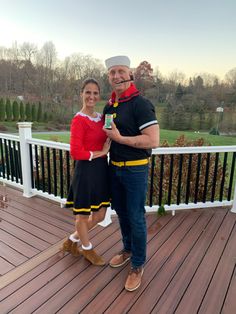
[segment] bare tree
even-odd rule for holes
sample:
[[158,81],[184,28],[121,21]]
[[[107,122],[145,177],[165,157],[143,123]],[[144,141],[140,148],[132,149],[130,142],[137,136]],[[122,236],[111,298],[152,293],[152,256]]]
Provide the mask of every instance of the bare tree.
[[46,42],[38,53],[36,58],[38,73],[39,77],[38,78],[39,86],[41,90],[41,94],[44,100],[47,101],[49,97],[52,97],[54,93],[53,87],[54,79],[54,70],[56,65],[57,59],[57,54],[55,46],[51,41],[47,42]]
[[101,76],[101,72],[104,72],[104,68],[100,62],[99,60],[93,58],[89,55],[77,54],[72,54],[72,55],[66,58],[63,65],[64,73],[64,78],[68,80],[70,82],[70,86],[68,86],[70,90],[70,94],[78,94],[80,90],[81,84],[84,79],[89,77],[93,77],[99,80]]
[[230,86],[236,89],[236,67],[232,69],[226,73],[225,78],[227,83],[231,85]]
[[186,77],[185,73],[182,72],[177,70],[175,70],[169,74],[167,78],[167,83],[168,81],[171,85],[175,85],[175,89],[178,85],[178,84],[185,85],[186,81]]
[[23,60],[28,61],[33,63],[34,59],[34,57],[36,54],[38,50],[37,46],[35,44],[27,42],[24,42],[20,47],[20,56],[21,56]]
[[6,47],[2,46],[0,46],[0,60],[7,60],[8,50]]
[[217,81],[219,81],[219,79],[216,75],[209,73],[203,72],[205,73],[200,73],[199,75],[203,80],[205,88],[206,87],[210,87],[214,86]]

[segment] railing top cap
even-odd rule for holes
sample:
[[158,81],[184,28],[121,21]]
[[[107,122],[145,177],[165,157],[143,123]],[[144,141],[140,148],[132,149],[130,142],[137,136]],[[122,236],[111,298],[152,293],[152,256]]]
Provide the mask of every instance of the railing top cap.
[[19,128],[23,128],[30,127],[30,129],[33,123],[31,122],[18,122],[17,124]]
[[152,154],[178,154],[199,153],[218,152],[235,152],[236,150],[236,145],[231,145],[227,146],[199,146],[179,147],[160,147],[152,150]]

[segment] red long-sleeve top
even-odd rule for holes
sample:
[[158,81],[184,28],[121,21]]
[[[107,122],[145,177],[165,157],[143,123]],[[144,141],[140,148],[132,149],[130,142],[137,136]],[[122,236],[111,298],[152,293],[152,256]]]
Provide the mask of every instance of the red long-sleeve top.
[[75,160],[90,160],[90,152],[101,151],[105,142],[107,137],[105,132],[103,130],[104,120],[102,115],[98,112],[96,118],[91,118],[79,112],[75,116],[72,120],[71,124],[70,145],[70,151],[71,157]]

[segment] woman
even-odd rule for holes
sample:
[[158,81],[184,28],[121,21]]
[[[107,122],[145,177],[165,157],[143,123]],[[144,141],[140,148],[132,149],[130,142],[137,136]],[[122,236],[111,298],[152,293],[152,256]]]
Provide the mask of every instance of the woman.
[[[108,171],[107,156],[110,146],[110,141],[103,130],[104,121],[103,116],[99,113],[95,112],[95,106],[100,98],[100,88],[98,82],[93,79],[86,79],[81,90],[82,103],[83,103],[81,111],[76,114],[72,121],[71,127],[70,152],[72,157],[76,162],[74,174],[67,201],[66,207],[73,207],[73,212],[76,216],[75,227],[75,232],[69,236],[67,240],[64,242],[62,250],[70,252],[77,257],[80,253],[93,264],[101,266],[106,264],[104,259],[96,253],[89,239],[89,235],[88,231],[92,228],[99,222],[103,220],[106,214],[106,210],[110,205],[108,187]],[[80,252],[77,245],[80,241],[82,245],[82,249]]]

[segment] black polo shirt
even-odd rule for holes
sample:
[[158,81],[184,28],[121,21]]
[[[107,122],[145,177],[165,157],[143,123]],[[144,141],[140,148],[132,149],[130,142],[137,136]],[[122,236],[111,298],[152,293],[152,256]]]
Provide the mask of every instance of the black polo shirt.
[[[119,131],[122,136],[133,136],[142,135],[141,131],[150,126],[158,123],[157,120],[154,107],[150,101],[141,96],[136,94],[136,95],[129,97],[127,101],[123,100],[117,104],[111,102],[106,105],[104,109],[104,114],[113,114],[113,119],[115,124]],[[112,141],[110,151],[110,159],[114,161],[126,161],[143,159],[148,158],[151,154],[151,149],[144,149],[136,148],[125,145]]]

